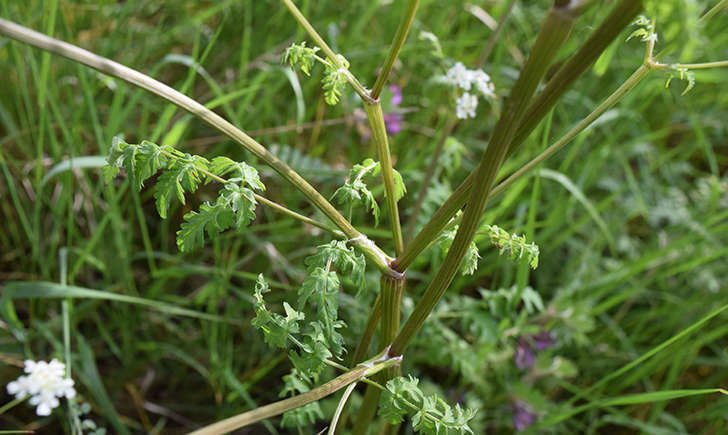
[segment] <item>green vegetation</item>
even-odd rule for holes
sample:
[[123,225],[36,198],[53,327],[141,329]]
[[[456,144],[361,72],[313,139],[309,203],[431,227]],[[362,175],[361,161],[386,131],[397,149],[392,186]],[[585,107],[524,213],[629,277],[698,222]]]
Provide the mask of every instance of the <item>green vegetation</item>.
[[[660,433],[726,432],[728,216],[728,116],[728,0],[653,1],[562,0],[516,1],[255,1],[77,2],[33,0],[0,3],[0,314],[0,378],[3,388],[15,381],[0,404],[0,429],[74,433],[220,433],[247,426],[240,433],[549,433],[639,432]],[[16,396],[25,360],[50,361],[75,383],[48,417]],[[58,44],[29,29],[78,46]]]

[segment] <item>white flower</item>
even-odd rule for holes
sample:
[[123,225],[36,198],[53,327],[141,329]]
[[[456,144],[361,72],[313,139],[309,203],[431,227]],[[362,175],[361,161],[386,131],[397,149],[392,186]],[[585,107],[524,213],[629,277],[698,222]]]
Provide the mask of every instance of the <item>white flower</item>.
[[478,104],[477,96],[471,94],[465,91],[460,97],[456,99],[456,114],[457,118],[461,119],[474,118],[476,109]]
[[74,381],[69,378],[64,378],[66,365],[53,358],[50,362],[26,360],[24,370],[27,376],[21,376],[15,381],[10,382],[7,386],[8,394],[15,395],[16,399],[22,399],[29,395],[31,396],[29,402],[32,406],[37,406],[36,413],[40,416],[50,415],[52,409],[59,406],[58,397],[65,397],[69,399],[75,397]]
[[483,96],[488,97],[495,97],[495,89],[493,84],[490,80],[490,76],[480,69],[471,71],[472,80],[475,85],[477,89]]
[[476,88],[484,97],[495,97],[495,90],[494,86],[490,80],[490,76],[482,70],[471,70],[466,68],[461,62],[457,62],[454,66],[449,69],[446,74],[444,80],[445,82],[458,87],[469,92],[474,84]]
[[445,81],[451,84],[459,87],[467,91],[471,90],[472,78],[472,71],[466,68],[461,62],[457,62],[455,65],[448,70],[445,77]]

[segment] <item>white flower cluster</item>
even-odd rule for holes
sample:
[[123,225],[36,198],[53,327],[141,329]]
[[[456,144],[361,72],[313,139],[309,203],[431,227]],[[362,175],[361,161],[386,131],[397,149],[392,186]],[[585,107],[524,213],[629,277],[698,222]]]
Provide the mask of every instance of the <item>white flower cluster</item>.
[[474,118],[478,102],[478,96],[470,92],[472,88],[487,98],[495,97],[495,89],[493,84],[490,80],[490,76],[481,70],[471,70],[465,67],[461,62],[458,62],[448,70],[444,78],[445,82],[460,88],[464,91],[462,95],[456,99],[456,116],[460,119]]
[[27,375],[22,376],[7,385],[8,394],[14,395],[19,400],[31,395],[29,402],[32,406],[37,406],[36,413],[40,416],[50,415],[52,409],[59,406],[59,397],[65,397],[69,399],[75,397],[74,381],[69,378],[64,378],[66,365],[53,358],[50,362],[26,360],[24,370]]

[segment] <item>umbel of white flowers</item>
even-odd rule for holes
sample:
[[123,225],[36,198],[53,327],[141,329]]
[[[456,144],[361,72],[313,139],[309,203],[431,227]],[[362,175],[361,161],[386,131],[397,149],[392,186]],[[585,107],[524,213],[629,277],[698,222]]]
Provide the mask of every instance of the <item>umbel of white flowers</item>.
[[36,407],[36,413],[40,416],[50,415],[52,409],[59,406],[59,398],[64,396],[68,399],[75,397],[74,381],[69,378],[64,378],[66,365],[53,358],[50,362],[28,360],[24,361],[24,371],[27,375],[20,376],[17,380],[10,382],[7,386],[8,393],[15,396],[18,401],[30,395],[29,403]]
[[461,62],[457,62],[454,66],[449,69],[444,77],[444,81],[465,91],[456,100],[456,116],[460,119],[474,118],[478,102],[477,94],[471,92],[471,90],[476,91],[486,98],[495,98],[495,89],[493,84],[490,80],[490,76],[480,69],[476,70],[471,70],[465,67]]

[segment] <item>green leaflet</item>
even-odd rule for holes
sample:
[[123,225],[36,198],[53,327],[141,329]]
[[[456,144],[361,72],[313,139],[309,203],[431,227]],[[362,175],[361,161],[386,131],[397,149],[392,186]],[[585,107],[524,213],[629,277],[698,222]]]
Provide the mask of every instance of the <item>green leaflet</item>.
[[518,259],[527,258],[530,267],[535,270],[538,266],[539,248],[535,243],[527,243],[525,236],[520,236],[516,234],[511,234],[499,227],[494,225],[486,225],[480,228],[479,234],[485,234],[489,235],[491,243],[499,249],[499,255],[506,253],[510,259]]
[[402,423],[404,415],[409,415],[412,421],[413,429],[419,433],[429,435],[473,433],[467,422],[474,417],[476,411],[469,409],[462,409],[458,404],[454,408],[435,395],[427,396],[421,391],[418,385],[418,379],[409,376],[394,378],[387,382],[386,391],[380,404],[379,415],[392,424]]
[[300,44],[293,44],[287,48],[282,59],[283,64],[284,63],[288,62],[291,67],[295,69],[298,66],[305,75],[310,76],[310,71],[316,60],[316,52],[320,50],[319,47],[306,47],[306,43],[305,41]]
[[172,200],[175,196],[182,204],[185,204],[185,192],[191,193],[195,192],[203,180],[203,175],[201,171],[207,171],[209,162],[208,160],[200,156],[193,156],[189,154],[185,154],[178,159],[170,161],[165,170],[159,178],[156,187],[155,195],[157,207],[160,217],[166,218]]
[[155,187],[156,206],[160,217],[166,218],[173,199],[177,198],[181,203],[185,204],[185,193],[194,193],[201,183],[210,181],[229,174],[233,176],[226,181],[216,201],[203,204],[198,211],[191,211],[185,214],[183,223],[177,234],[177,244],[181,252],[186,252],[203,247],[206,233],[211,239],[234,225],[238,228],[245,227],[255,219],[255,209],[257,202],[252,189],[264,190],[265,186],[261,181],[257,170],[243,162],[236,162],[226,157],[217,157],[210,162],[203,157],[180,152],[169,146],[159,146],[146,140],[139,144],[128,144],[119,135],[113,139],[104,173],[108,183],[118,174],[120,168],[124,168],[137,190],[141,189],[145,180],[162,170]]
[[228,181],[237,181],[242,185],[247,185],[253,189],[265,190],[265,185],[261,182],[258,171],[255,168],[248,165],[244,162],[237,162],[223,156],[220,156],[213,159],[209,168],[212,173],[221,177],[230,173],[234,173],[236,176]]
[[305,41],[300,44],[293,44],[286,49],[282,59],[283,63],[288,63],[292,69],[299,68],[305,75],[310,76],[311,69],[316,61],[325,65],[325,72],[322,81],[322,87],[324,90],[324,98],[327,104],[332,105],[336,105],[340,99],[347,82],[347,70],[349,67],[349,61],[341,54],[336,54],[339,64],[343,65],[343,68],[338,68],[330,58],[324,59],[315,54],[320,47],[306,47]]
[[177,231],[177,244],[180,251],[185,252],[200,248],[204,245],[204,235],[206,231],[210,238],[214,238],[218,234],[231,227],[235,221],[235,215],[229,206],[222,204],[219,201],[214,204],[205,203],[201,205],[199,212],[191,211],[184,215],[184,221],[181,225],[181,229]]
[[[327,59],[327,63],[324,77],[322,81],[322,87],[325,91],[324,96],[326,103],[333,106],[337,104],[342,93],[346,85],[346,70],[344,69],[337,68],[330,59]],[[338,54],[338,59],[345,68],[349,68],[349,63],[342,55]]]
[[[462,263],[461,270],[464,275],[472,275],[477,270],[480,257],[477,246],[473,240],[468,247]],[[456,225],[453,229],[445,231],[441,234],[437,242],[445,255],[449,250],[457,232],[458,227]]]
[[299,327],[298,322],[305,318],[304,314],[293,309],[288,303],[284,302],[285,317],[279,314],[270,312],[265,305],[263,298],[263,294],[270,291],[269,287],[261,273],[256,283],[254,296],[256,300],[255,308],[256,316],[252,321],[253,326],[263,331],[265,342],[276,347],[285,348],[288,340],[289,334],[294,334],[299,332]]
[[328,264],[333,264],[339,272],[349,276],[359,291],[363,290],[365,282],[365,272],[366,262],[364,256],[345,244],[347,242],[335,240],[327,244],[318,246],[315,254],[306,258],[305,263],[308,267],[309,273],[316,268],[326,268]]
[[[360,164],[355,164],[350,171],[348,177],[343,186],[336,190],[331,199],[338,198],[338,202],[351,208],[355,205],[360,204],[364,204],[372,213],[375,219],[375,225],[378,225],[380,214],[380,209],[373,194],[364,181],[365,176],[374,176],[378,175],[381,169],[380,163],[376,162],[372,159],[366,159]],[[406,188],[401,175],[398,171],[393,170],[393,177],[395,185],[395,193],[397,201],[403,197],[406,192]]]

